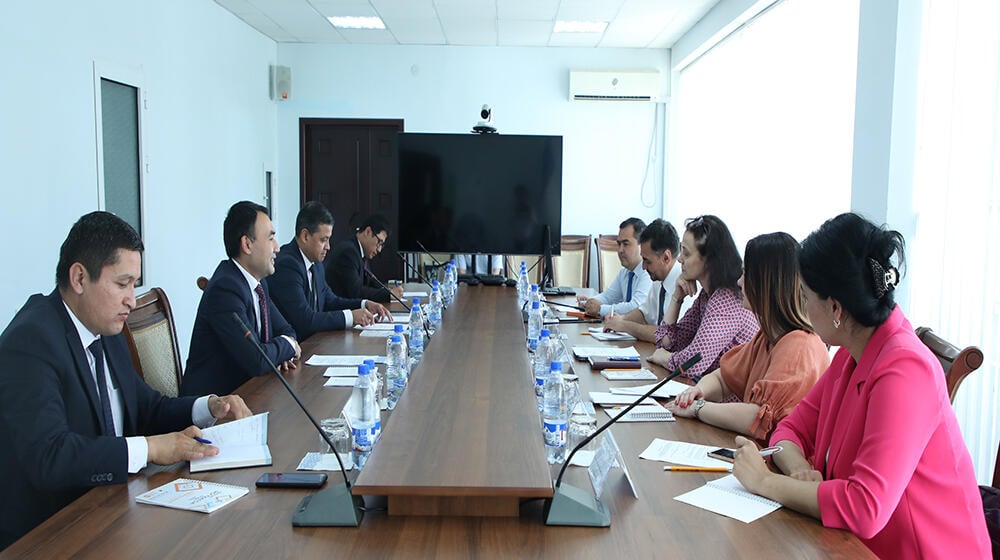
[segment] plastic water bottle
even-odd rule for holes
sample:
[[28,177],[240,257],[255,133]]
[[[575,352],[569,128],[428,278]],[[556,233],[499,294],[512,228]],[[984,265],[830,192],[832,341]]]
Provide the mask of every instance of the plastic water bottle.
[[442,298],[445,307],[450,307],[454,300],[457,290],[455,270],[454,266],[450,263],[446,265],[445,274],[445,280],[442,291]]
[[550,366],[550,371],[543,385],[543,432],[547,458],[550,464],[561,463],[565,460],[568,416],[567,414],[562,372],[561,362],[553,361]]
[[530,287],[528,302],[541,302],[541,297],[538,285],[536,284],[531,284]]
[[349,420],[352,430],[354,461],[359,470],[363,468],[372,450],[377,439],[377,431],[380,427],[380,414],[376,404],[368,367],[363,364],[358,366],[358,376],[351,397],[345,410],[345,414]]
[[441,328],[442,320],[442,310],[443,306],[439,283],[436,279],[432,285],[432,291],[430,297],[430,302],[428,308],[429,328],[431,335]]
[[414,296],[409,319],[410,335],[410,359],[413,364],[419,362],[422,357],[424,347],[423,316],[420,307],[420,299]]
[[539,411],[542,411],[543,389],[544,382],[548,375],[551,362],[553,359],[551,355],[552,342],[549,329],[542,328],[540,332],[538,347],[535,352],[533,363],[533,374],[535,381],[535,392]]
[[387,346],[387,371],[386,375],[387,391],[387,403],[390,410],[394,409],[405,389],[407,384],[407,358],[405,342],[400,334],[394,334],[389,340]]
[[528,298],[529,283],[526,264],[523,260],[521,263],[521,268],[516,285],[518,297],[518,305],[523,309]]
[[531,303],[531,307],[528,316],[527,342],[529,348],[533,353],[537,348],[538,340],[543,323],[539,302],[536,301]]
[[[384,386],[385,388],[385,372],[380,372],[373,359],[367,359],[362,362],[368,367],[377,406],[381,410],[386,409]],[[379,428],[376,440],[380,437],[380,425]]]

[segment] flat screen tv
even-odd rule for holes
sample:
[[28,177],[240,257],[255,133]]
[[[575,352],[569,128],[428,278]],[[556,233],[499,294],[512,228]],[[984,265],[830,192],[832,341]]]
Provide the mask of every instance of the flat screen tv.
[[562,136],[401,133],[399,139],[399,231],[397,237],[401,251],[492,254],[543,255],[547,241],[553,254],[558,254],[561,231]]

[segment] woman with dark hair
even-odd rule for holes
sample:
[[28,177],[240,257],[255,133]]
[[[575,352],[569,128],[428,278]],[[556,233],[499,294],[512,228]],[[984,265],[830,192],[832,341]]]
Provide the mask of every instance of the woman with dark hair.
[[824,526],[853,531],[876,555],[885,558],[990,558],[990,544],[972,463],[950,402],[940,364],[918,338],[892,297],[903,261],[904,238],[897,232],[884,230],[855,214],[843,214],[823,224],[801,244],[799,261],[806,311],[816,332],[828,344],[840,347],[827,371],[788,417],[779,423],[770,440],[784,449],[771,457],[781,474],[769,471],[753,442],[738,435],[734,474],[747,489],[821,520]]
[[[704,215],[687,221],[677,260],[683,268],[662,323],[656,331],[655,342],[659,349],[648,359],[673,371],[697,353],[703,358],[691,368],[684,372],[684,376],[697,380],[703,375],[718,368],[721,356],[737,345],[748,342],[760,329],[753,313],[742,306],[743,296],[737,283],[742,273],[742,261],[727,226],[716,216]],[[684,298],[698,293],[698,284],[702,289],[691,307],[678,322],[678,318]]]
[[697,418],[706,423],[751,436],[760,441],[765,441],[778,422],[788,414],[813,386],[830,363],[827,347],[814,332],[801,306],[800,280],[796,262],[797,241],[787,233],[779,232],[757,236],[746,245],[744,273],[739,282],[743,292],[743,307],[754,313],[761,328],[748,343],[737,346],[722,356],[719,368],[704,377],[693,387],[683,392],[667,407],[677,416]]

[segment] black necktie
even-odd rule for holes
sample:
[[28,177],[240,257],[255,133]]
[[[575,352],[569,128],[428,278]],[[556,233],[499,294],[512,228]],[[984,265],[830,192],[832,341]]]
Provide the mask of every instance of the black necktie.
[[310,285],[312,304],[312,309],[315,311],[319,311],[318,291],[318,266],[314,263],[311,267],[311,280]]
[[633,279],[636,274],[632,271],[628,271],[628,282],[627,291],[626,295],[625,302],[630,302],[632,298],[632,289]]
[[268,309],[268,307],[264,291],[262,284],[258,284],[255,290],[259,304],[261,321],[261,331],[260,340],[265,343],[269,341]]
[[112,436],[116,435],[106,378],[104,364],[104,355],[102,339],[98,338],[88,347],[94,358],[98,391],[102,412],[103,422],[102,431],[103,435],[108,435]]
[[662,324],[663,320],[663,308],[665,301],[666,291],[665,284],[661,284],[661,288],[659,296],[659,300],[657,320],[657,325]]

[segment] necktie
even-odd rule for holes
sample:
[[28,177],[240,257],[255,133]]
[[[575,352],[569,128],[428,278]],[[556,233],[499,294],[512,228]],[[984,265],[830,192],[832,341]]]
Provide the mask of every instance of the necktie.
[[258,284],[255,290],[260,308],[261,326],[261,331],[260,340],[265,343],[269,341],[269,332],[268,307],[265,296],[264,290],[261,284]]
[[626,296],[625,301],[627,302],[631,301],[632,297],[632,287],[633,281],[635,274],[633,271],[628,271],[628,283]]
[[659,296],[659,300],[657,320],[657,325],[662,324],[663,320],[663,307],[665,302],[666,290],[665,285],[661,284],[661,288]]
[[94,358],[98,391],[102,412],[102,434],[112,436],[116,435],[107,384],[104,365],[104,355],[102,339],[99,338],[90,344],[89,349]]
[[318,282],[317,278],[318,272],[317,265],[313,264],[311,267],[311,278],[310,285],[312,305],[313,311],[319,311],[318,296]]

